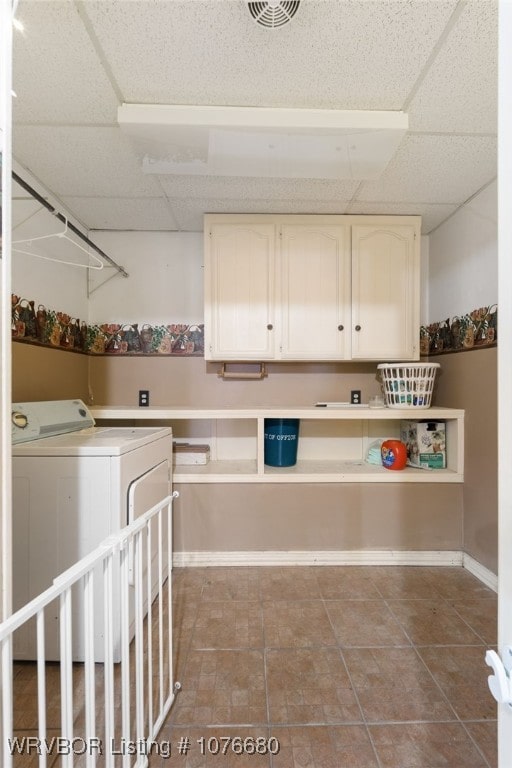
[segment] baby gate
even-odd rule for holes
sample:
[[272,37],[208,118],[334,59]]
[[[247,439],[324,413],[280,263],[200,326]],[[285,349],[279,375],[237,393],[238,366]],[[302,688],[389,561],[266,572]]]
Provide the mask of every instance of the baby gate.
[[[166,758],[170,745],[155,740],[180,687],[173,679],[172,630],[172,500],[179,495],[175,491],[120,532],[108,538],[96,549],[59,576],[49,588],[0,624],[1,739],[0,754],[3,768],[9,768],[35,754],[38,768],[45,768],[49,764],[72,768],[76,762],[87,768],[104,767],[145,768],[150,755],[159,752]],[[59,605],[60,661],[54,664],[45,660],[45,609],[56,600]],[[37,660],[31,664],[13,662],[13,634],[30,621],[36,634]],[[79,664],[73,662],[73,596],[78,594],[82,610],[78,630],[83,633],[84,661]],[[99,593],[103,600],[104,632],[103,663],[95,663],[94,612]],[[25,711],[19,723],[15,721],[17,701],[16,682],[19,676],[37,703],[33,708],[33,723]],[[114,604],[120,605],[121,662],[114,665]]]

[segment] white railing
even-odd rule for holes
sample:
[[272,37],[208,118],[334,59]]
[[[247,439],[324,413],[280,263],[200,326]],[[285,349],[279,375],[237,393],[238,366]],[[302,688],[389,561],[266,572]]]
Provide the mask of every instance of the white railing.
[[[73,768],[76,760],[87,768],[104,767],[145,768],[152,753],[170,757],[170,744],[155,741],[180,686],[173,678],[172,633],[172,501],[177,495],[176,491],[118,533],[108,538],[95,550],[59,576],[49,588],[0,625],[1,738],[0,763],[6,768],[28,762],[28,756],[40,768],[55,764],[55,755],[59,755],[62,768]],[[51,633],[56,599],[58,606],[60,657],[57,663],[47,662],[45,654],[45,634]],[[17,661],[16,632],[23,634],[22,647],[26,649],[26,633],[33,631],[34,662]],[[26,690],[34,692],[30,708],[28,712]]]

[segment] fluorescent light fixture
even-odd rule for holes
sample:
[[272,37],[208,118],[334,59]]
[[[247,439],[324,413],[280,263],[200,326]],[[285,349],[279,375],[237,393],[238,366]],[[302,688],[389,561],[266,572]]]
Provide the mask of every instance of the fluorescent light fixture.
[[118,121],[122,130],[133,139],[138,152],[143,158],[143,172],[150,174],[236,176],[277,178],[376,179],[385,169],[408,129],[408,115],[402,112],[382,111],[313,110],[280,108],[217,107],[123,104],[118,110]]

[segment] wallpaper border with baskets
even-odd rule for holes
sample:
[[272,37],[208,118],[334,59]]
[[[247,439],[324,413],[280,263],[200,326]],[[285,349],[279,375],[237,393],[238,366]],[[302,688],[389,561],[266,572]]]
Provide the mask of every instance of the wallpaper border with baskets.
[[488,306],[475,309],[463,315],[450,317],[445,320],[420,327],[420,356],[432,356],[454,352],[459,352],[496,346],[498,338],[498,309],[496,303]]
[[31,299],[24,299],[12,294],[12,315],[11,320],[12,340],[91,355],[150,356],[204,356],[204,325],[176,323],[150,325],[152,324],[124,323],[88,324],[84,321],[63,312],[47,308]]
[[[12,340],[91,355],[204,356],[204,325],[179,323],[163,324],[116,323],[88,324],[63,312],[47,308],[34,300],[21,298],[12,293]],[[496,346],[498,335],[498,315],[497,304],[472,310],[464,315],[450,317],[445,320],[420,327],[420,351],[422,357]]]

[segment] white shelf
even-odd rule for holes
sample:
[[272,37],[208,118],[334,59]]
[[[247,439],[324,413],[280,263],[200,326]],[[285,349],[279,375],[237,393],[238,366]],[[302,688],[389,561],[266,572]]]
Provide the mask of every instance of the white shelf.
[[293,467],[275,467],[265,466],[263,473],[257,473],[256,462],[246,461],[229,461],[211,461],[207,465],[179,466],[174,468],[173,479],[175,483],[205,483],[218,482],[241,483],[338,483],[342,482],[417,483],[456,483],[461,482],[461,476],[457,472],[448,469],[431,471],[407,467],[404,471],[397,472],[360,461],[298,461]]
[[[180,465],[174,468],[174,483],[233,483],[463,483],[464,451],[464,410],[440,408],[371,409],[367,407],[267,407],[211,409],[200,408],[160,407],[143,408],[115,406],[90,408],[96,421],[170,423],[176,439],[211,444],[211,459],[207,465]],[[446,425],[447,469],[425,470],[408,467],[404,470],[395,471],[367,463],[364,459],[368,445],[379,437],[397,437],[401,420],[419,420],[444,421]],[[301,420],[298,461],[293,467],[271,467],[264,464],[264,418],[297,418]]]
[[271,406],[262,406],[247,408],[199,408],[172,406],[137,407],[133,406],[91,406],[89,409],[95,419],[110,420],[145,420],[149,421],[174,420],[232,420],[263,418],[296,418],[328,420],[428,420],[463,419],[465,410],[439,407],[423,408],[370,408],[363,405],[351,406],[342,405],[338,408],[332,407],[299,406],[295,407]]
[[287,468],[271,467],[265,466],[265,482],[384,482],[388,483],[419,482],[460,482],[459,474],[451,470],[425,470],[408,467],[404,470],[398,471],[389,470],[363,461],[298,461],[295,466]]
[[205,465],[179,465],[173,467],[173,481],[176,483],[208,483],[218,477],[222,477],[224,482],[248,482],[253,481],[257,474],[257,462],[254,460],[214,460]]

